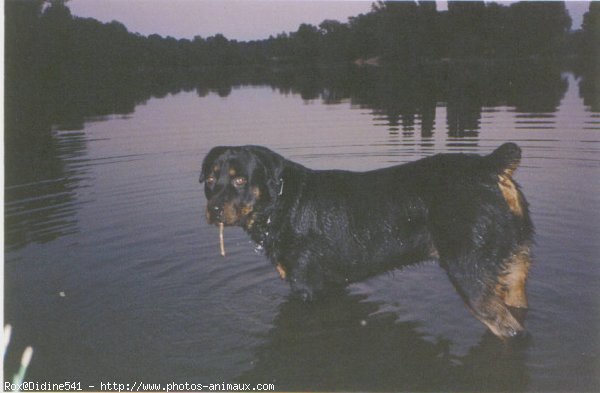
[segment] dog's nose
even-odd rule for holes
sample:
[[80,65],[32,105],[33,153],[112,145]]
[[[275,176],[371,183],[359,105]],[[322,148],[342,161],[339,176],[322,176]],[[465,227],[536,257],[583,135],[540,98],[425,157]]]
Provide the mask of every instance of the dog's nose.
[[216,205],[211,205],[213,206],[208,206],[208,210],[207,208],[209,214],[212,218],[214,220],[218,220],[222,218],[223,210],[224,209],[220,206]]

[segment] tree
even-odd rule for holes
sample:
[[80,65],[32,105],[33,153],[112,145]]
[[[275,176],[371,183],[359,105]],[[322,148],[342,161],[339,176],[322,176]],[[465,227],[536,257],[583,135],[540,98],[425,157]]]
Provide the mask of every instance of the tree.
[[510,9],[510,14],[511,32],[509,35],[514,46],[514,54],[518,56],[528,56],[551,55],[559,53],[563,48],[566,36],[571,26],[571,19],[566,9],[564,1],[548,2],[541,2],[522,2],[511,4]]
[[322,38],[320,51],[322,59],[327,62],[332,62],[349,61],[352,59],[347,48],[351,45],[349,33],[350,30],[347,24],[334,20],[324,20],[319,26],[319,32]]
[[313,25],[302,23],[296,32],[291,34],[290,37],[292,44],[292,55],[295,61],[299,63],[314,63],[318,58],[320,53],[319,46],[321,39],[321,35],[317,27]]
[[36,58],[37,43],[39,38],[39,21],[42,11],[43,0],[31,1],[10,0],[5,2],[5,48],[6,70],[7,76],[15,75],[28,71]]
[[599,61],[600,53],[600,2],[591,2],[588,12],[584,14],[582,26],[584,55],[596,60]]
[[414,1],[398,2],[387,1],[385,2],[379,2],[374,8],[376,13],[380,14],[380,22],[378,30],[378,37],[382,54],[388,60],[399,62],[414,61],[418,56],[416,43],[418,42],[417,31],[417,5]]
[[451,38],[450,47],[451,55],[457,57],[476,56],[484,54],[484,46],[487,36],[485,27],[486,17],[486,7],[483,1],[471,1],[467,2],[459,1],[449,1],[448,4],[448,32]]

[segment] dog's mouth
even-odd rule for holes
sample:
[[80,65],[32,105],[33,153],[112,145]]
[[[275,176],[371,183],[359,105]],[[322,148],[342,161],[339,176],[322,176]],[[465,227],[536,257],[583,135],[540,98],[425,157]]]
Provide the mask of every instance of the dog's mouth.
[[225,204],[221,206],[217,206],[207,207],[206,212],[207,222],[210,224],[229,226],[245,226],[245,225],[252,215],[253,210],[253,206],[236,206],[232,204]]
[[219,229],[220,254],[225,257],[224,236],[224,226],[241,226],[249,229],[253,223],[252,214],[253,210],[253,206],[242,206],[238,207],[231,204],[224,204],[221,206],[216,205],[212,206],[207,206],[206,215],[208,223],[216,225]]
[[228,226],[234,226],[238,225],[237,219],[232,220],[225,217],[217,213],[216,214],[211,212],[207,210],[206,217],[207,215],[207,222],[212,225],[221,226],[221,225]]

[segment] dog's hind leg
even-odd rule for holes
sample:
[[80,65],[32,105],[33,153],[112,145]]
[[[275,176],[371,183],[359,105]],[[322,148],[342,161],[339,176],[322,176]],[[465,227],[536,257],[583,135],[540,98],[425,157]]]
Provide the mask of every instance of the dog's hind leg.
[[528,311],[528,302],[525,288],[531,261],[529,251],[529,246],[522,246],[506,260],[504,272],[499,276],[496,291],[505,304],[506,304],[514,317],[522,324]]
[[[512,338],[522,335],[525,330],[523,326],[511,312],[505,302],[505,292],[499,290],[502,286],[490,263],[483,261],[474,261],[466,258],[459,261],[442,261],[442,265],[446,270],[451,281],[475,317],[488,327],[495,335],[501,338]],[[515,299],[520,299],[519,285],[514,285],[513,295]]]
[[513,308],[524,309],[528,308],[527,298],[525,288],[528,274],[531,263],[529,252],[529,247],[521,247],[507,259],[505,271],[499,278],[499,288],[497,289],[502,297],[505,304]]
[[522,324],[502,301],[499,297],[488,294],[480,300],[470,301],[468,304],[474,315],[492,331],[497,336],[501,338],[512,338],[517,337],[523,334],[525,330]]

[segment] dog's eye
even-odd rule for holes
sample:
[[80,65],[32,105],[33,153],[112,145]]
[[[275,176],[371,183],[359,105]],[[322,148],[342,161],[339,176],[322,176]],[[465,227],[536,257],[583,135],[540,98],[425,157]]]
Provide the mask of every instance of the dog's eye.
[[243,177],[235,177],[232,182],[234,186],[239,187],[240,187],[246,184],[247,183],[247,179]]

